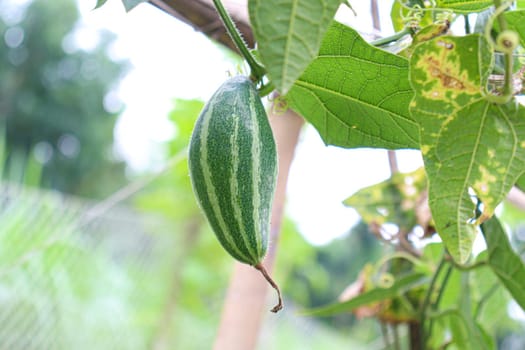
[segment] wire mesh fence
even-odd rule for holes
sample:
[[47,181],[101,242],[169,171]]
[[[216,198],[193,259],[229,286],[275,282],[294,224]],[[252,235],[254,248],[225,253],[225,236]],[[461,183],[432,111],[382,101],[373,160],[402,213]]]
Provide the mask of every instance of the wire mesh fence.
[[[233,261],[223,252],[201,217],[178,224],[161,217],[114,204],[94,203],[57,193],[0,182],[0,350],[81,350],[85,349],[110,350],[157,350],[170,349],[197,350],[211,348],[215,338]],[[268,313],[260,333],[258,349],[341,349],[351,345],[355,349],[361,349],[348,335],[344,337],[312,320],[298,315],[291,301],[287,302],[288,308],[278,315]]]
[[175,235],[167,230],[161,219],[120,207],[114,207],[96,216],[85,217],[93,204],[55,193],[33,190],[3,183],[0,187],[0,349],[148,349],[153,341],[157,321],[162,313],[171,282],[169,278],[171,263],[177,252]]

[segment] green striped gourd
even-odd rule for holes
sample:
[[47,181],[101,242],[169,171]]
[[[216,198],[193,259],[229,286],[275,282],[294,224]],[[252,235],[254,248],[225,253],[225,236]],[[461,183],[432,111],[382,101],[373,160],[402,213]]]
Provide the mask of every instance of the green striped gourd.
[[267,251],[272,203],[276,185],[277,169],[276,146],[266,113],[253,83],[247,77],[237,76],[223,83],[204,107],[195,125],[189,147],[189,165],[190,177],[197,200],[220,243],[228,253],[238,261],[251,265],[260,270],[271,285],[278,291],[279,303],[272,311],[276,312],[282,307],[279,290],[267,273],[261,263]]

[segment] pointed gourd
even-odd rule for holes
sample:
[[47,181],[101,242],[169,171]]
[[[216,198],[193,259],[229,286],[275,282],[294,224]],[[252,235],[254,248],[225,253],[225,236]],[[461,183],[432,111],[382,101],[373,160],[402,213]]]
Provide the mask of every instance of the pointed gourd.
[[189,151],[189,171],[194,192],[198,202],[219,242],[232,257],[239,261],[253,266],[260,271],[272,286],[278,291],[279,303],[272,311],[277,312],[282,306],[279,289],[271,279],[261,263],[267,251],[270,226],[270,218],[277,177],[277,159],[276,146],[266,113],[255,86],[247,77],[238,76],[229,79],[221,85],[204,107],[195,125],[190,142]]

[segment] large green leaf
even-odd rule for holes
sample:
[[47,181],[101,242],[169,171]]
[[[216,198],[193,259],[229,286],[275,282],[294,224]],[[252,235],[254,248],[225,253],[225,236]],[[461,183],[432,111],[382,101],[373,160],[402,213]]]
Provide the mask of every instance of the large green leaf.
[[482,11],[492,6],[494,2],[491,0],[437,0],[437,8],[444,8],[449,9],[460,12],[477,12]]
[[251,24],[256,38],[261,59],[267,70],[270,78],[280,93],[286,94],[295,81],[317,54],[323,37],[339,6],[341,0],[295,0],[291,1],[275,0],[249,0],[248,5]]
[[378,287],[369,290],[347,301],[333,304],[307,311],[305,314],[315,316],[328,316],[345,312],[349,312],[361,306],[368,305],[376,302],[389,300],[394,298],[403,294],[412,288],[428,282],[428,277],[422,273],[410,273],[395,280],[395,281],[390,287],[384,288]]
[[488,264],[518,304],[525,310],[525,266],[519,255],[514,252],[510,244],[505,231],[495,216],[481,225],[481,229],[486,240],[488,253]]
[[[429,202],[437,230],[451,254],[458,262],[463,263],[469,258],[477,224],[491,217],[495,209],[525,169],[525,109],[514,102],[504,105],[494,105],[485,100],[482,93],[491,67],[491,51],[484,37],[476,34],[463,37],[441,37],[421,44],[414,51],[411,62],[411,81],[416,93],[410,111],[420,124],[421,148],[429,181]],[[472,192],[483,202],[483,214],[475,221],[475,205]]]
[[418,125],[409,114],[408,107],[413,94],[408,79],[408,60],[374,47],[365,42],[356,31],[344,25],[334,22],[327,32],[318,56],[309,66],[293,86],[287,96],[292,108],[301,114],[315,126],[326,143],[343,147],[377,147],[393,149],[400,148],[418,148]]

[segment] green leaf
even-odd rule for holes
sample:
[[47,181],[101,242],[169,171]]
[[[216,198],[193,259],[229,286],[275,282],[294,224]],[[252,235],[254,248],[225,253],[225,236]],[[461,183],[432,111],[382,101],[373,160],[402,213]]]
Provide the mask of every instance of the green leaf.
[[367,305],[376,302],[392,299],[403,294],[412,288],[427,282],[428,278],[425,274],[419,273],[410,273],[397,279],[390,287],[386,288],[377,287],[367,291],[345,302],[337,303],[314,309],[305,312],[306,315],[317,316],[328,316],[345,312],[349,312],[361,306]]
[[458,310],[450,310],[447,315],[450,323],[450,328],[452,335],[452,340],[458,349],[474,349],[487,350],[494,349],[494,345],[492,339],[487,335],[486,331],[481,328],[479,324],[475,323],[470,315],[465,315]]
[[122,0],[123,3],[126,10],[127,11],[129,12],[130,11],[135,7],[141,3],[144,2],[149,1],[147,0]]
[[522,175],[517,181],[515,185],[520,189],[523,191],[525,191],[525,175]]
[[517,7],[518,8],[525,8],[525,0],[518,0],[516,1]]
[[389,179],[385,181],[362,189],[344,201],[344,205],[354,208],[366,223],[381,225],[388,222],[397,224],[403,232],[410,232],[417,223],[414,210],[420,199],[421,192],[426,186],[426,176],[423,168],[410,173],[396,173]]
[[97,2],[95,8],[96,9],[104,5],[107,1],[108,0],[97,0]]
[[248,5],[250,19],[262,61],[267,69],[269,77],[278,91],[285,95],[293,84],[317,54],[323,37],[339,6],[341,0],[296,0],[292,1],[272,0],[249,0]]
[[515,30],[519,34],[520,40],[520,45],[525,47],[525,10],[518,11],[512,11],[504,12],[505,20],[506,18],[509,29]]
[[525,266],[519,255],[515,253],[511,246],[506,233],[497,218],[493,217],[481,225],[481,229],[487,243],[488,257],[488,264],[521,308],[525,310]]
[[378,147],[391,149],[404,148],[418,148],[418,125],[407,110],[413,93],[408,80],[408,60],[374,47],[365,42],[355,30],[334,21],[327,32],[318,56],[308,67],[287,95],[290,106],[316,127],[325,143],[345,147]]
[[457,12],[479,12],[485,10],[493,5],[493,0],[437,0],[436,7],[441,8],[449,9],[453,10]]
[[[410,111],[420,124],[421,147],[429,182],[429,203],[437,230],[454,259],[463,264],[470,255],[477,224],[491,217],[495,208],[504,198],[525,168],[525,109],[514,102],[504,105],[494,105],[485,100],[482,93],[491,67],[492,58],[488,42],[480,35],[475,34],[462,37],[443,36],[421,44],[415,49],[411,62],[411,81],[416,93]],[[483,212],[476,222],[475,207],[472,192],[483,202]]]

